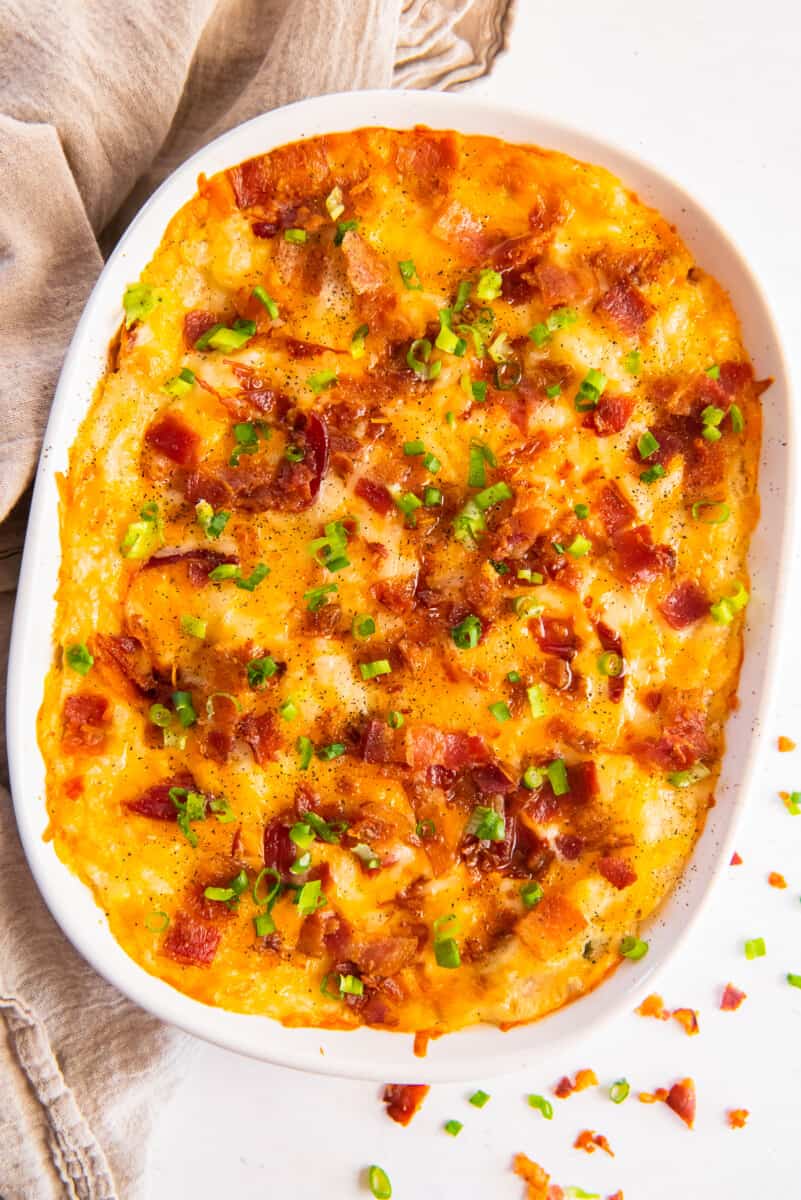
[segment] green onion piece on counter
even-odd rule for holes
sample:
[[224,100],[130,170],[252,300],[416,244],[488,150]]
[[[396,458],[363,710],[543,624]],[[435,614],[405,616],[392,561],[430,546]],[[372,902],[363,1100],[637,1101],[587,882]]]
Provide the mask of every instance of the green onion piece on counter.
[[553,1107],[550,1101],[541,1095],[537,1094],[531,1094],[527,1097],[529,1106],[539,1111],[545,1119],[551,1120],[553,1116]]
[[609,1091],[609,1096],[613,1103],[619,1104],[625,1101],[630,1092],[630,1086],[627,1080],[621,1079],[611,1085]]
[[375,1200],[391,1200],[392,1194],[392,1188],[390,1180],[386,1172],[380,1167],[376,1165],[372,1165],[369,1169],[368,1174],[368,1182],[371,1193]]
[[398,261],[398,267],[404,286],[407,290],[422,290],[422,286],[413,259]]
[[632,935],[628,935],[623,938],[620,943],[620,952],[622,956],[632,961],[637,961],[643,958],[648,953],[649,945],[647,942]]
[[454,1137],[458,1135],[463,1128],[463,1124],[457,1120],[451,1119],[444,1123],[444,1129],[449,1135]]
[[451,636],[454,643],[459,649],[471,649],[477,646],[483,631],[483,627],[479,618],[473,614],[469,614],[457,625],[451,628]]
[[539,883],[535,881],[531,881],[521,886],[520,895],[524,906],[528,909],[535,907],[542,900],[544,893],[543,889]]
[[474,836],[479,840],[498,841],[503,841],[505,836],[505,821],[503,815],[492,808],[484,806],[475,806],[466,825],[466,832]]
[[388,660],[382,659],[360,664],[360,673],[363,681],[368,681],[377,677],[391,673],[392,668]]
[[271,319],[275,320],[279,314],[279,309],[277,304],[274,300],[263,287],[259,285],[253,289],[252,295],[256,299],[263,305]]
[[745,956],[748,960],[753,960],[759,957],[764,957],[766,954],[766,946],[764,938],[759,937],[752,939],[746,940],[744,944]]
[[87,675],[94,663],[94,658],[87,646],[83,643],[74,643],[68,647],[65,652],[66,660],[70,668],[83,676]]
[[481,1089],[479,1089],[469,1097],[469,1103],[476,1108],[484,1108],[491,1098],[489,1094]]
[[801,975],[797,974],[788,973],[786,977],[788,983],[791,986],[798,988],[801,988]]

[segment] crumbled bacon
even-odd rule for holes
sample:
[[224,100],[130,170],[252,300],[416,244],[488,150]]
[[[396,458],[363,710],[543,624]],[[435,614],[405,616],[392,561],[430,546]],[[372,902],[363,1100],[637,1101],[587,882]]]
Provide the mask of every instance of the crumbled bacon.
[[468,766],[488,761],[490,757],[488,749],[482,737],[461,731],[444,731],[432,725],[417,724],[408,726],[405,739],[406,761],[415,771],[436,765],[456,770]]
[[381,515],[385,515],[392,510],[394,504],[391,493],[383,484],[374,481],[363,475],[357,482],[354,488],[354,493],[366,502],[373,510]]
[[748,1110],[743,1108],[727,1110],[727,1122],[730,1128],[735,1129],[739,1129],[745,1127],[748,1118],[750,1114]]
[[401,735],[389,727],[385,721],[372,720],[367,724],[362,741],[362,756],[365,762],[374,763],[404,763],[405,757]]
[[199,588],[206,584],[212,571],[217,567],[224,564],[235,564],[239,562],[236,556],[222,553],[205,547],[196,547],[185,550],[169,551],[160,551],[150,557],[142,566],[142,570],[161,568],[179,563],[186,564],[188,581]]
[[455,136],[450,133],[435,133],[420,127],[400,137],[396,144],[395,163],[405,188],[413,194],[423,196],[430,202],[432,196],[448,189],[450,176],[458,164],[458,151]]
[[784,753],[793,751],[796,747],[796,744],[794,740],[786,736],[780,735],[777,741],[777,747],[780,752]]
[[213,962],[222,936],[220,930],[180,910],[174,916],[162,946],[162,952],[177,962],[187,965],[205,966]]
[[527,1200],[550,1200],[549,1176],[540,1165],[534,1162],[522,1153],[517,1153],[513,1161],[513,1170],[527,1185]]
[[637,334],[642,326],[652,314],[654,309],[637,287],[627,281],[620,281],[602,295],[594,309],[598,312],[623,333],[630,336]]
[[689,1128],[693,1127],[696,1109],[696,1097],[694,1081],[690,1078],[686,1078],[672,1085],[666,1097],[666,1103]]
[[785,889],[787,886],[787,882],[781,873],[771,871],[768,876],[768,881],[771,886],[778,889]]
[[[622,640],[604,621],[597,621],[596,630],[602,647],[605,652],[617,654],[623,664],[623,647]],[[620,701],[625,691],[626,683],[625,668],[621,674],[608,676],[607,684],[609,699],[616,703]]]
[[284,145],[268,153],[255,157],[228,170],[227,175],[233,189],[237,204],[240,209],[255,207],[266,209],[270,217],[274,218],[275,210],[294,199],[298,204],[299,198],[326,194],[332,185],[331,169],[322,139],[313,139]]
[[733,986],[731,983],[727,983],[721,998],[720,1009],[724,1011],[736,1011],[747,997],[747,994]]
[[643,1092],[638,1093],[638,1100],[644,1104],[652,1104],[666,1101],[668,1096],[668,1090],[664,1088],[657,1088],[653,1093]]
[[553,1090],[555,1095],[561,1099],[566,1098],[575,1093],[597,1085],[598,1081],[596,1074],[592,1069],[580,1069],[576,1074],[573,1081],[567,1076],[562,1077]]
[[79,692],[67,696],[63,709],[63,730],[61,740],[62,748],[69,753],[95,753],[100,751],[105,743],[107,726],[109,721],[108,700],[97,693]]
[[706,731],[707,712],[680,704],[664,724],[661,737],[644,743],[636,749],[646,760],[665,770],[680,770],[688,768],[710,753],[711,747]]
[[743,861],[739,853],[735,851],[732,855],[732,857],[730,861],[730,865],[741,865]]
[[617,890],[623,890],[636,882],[638,877],[636,872],[632,866],[627,860],[614,856],[607,855],[598,860],[598,872],[611,883]]
[[558,834],[555,840],[555,845],[561,857],[567,861],[575,861],[580,857],[584,847],[584,840],[579,836],[572,834]]
[[195,344],[213,325],[225,323],[226,317],[203,310],[190,310],[184,315],[183,330],[183,335],[186,348],[190,350],[194,349]]
[[429,1085],[387,1084],[384,1090],[382,1098],[386,1106],[387,1115],[395,1122],[404,1126],[408,1125],[422,1104],[430,1089]]
[[244,716],[239,722],[237,729],[238,735],[250,746],[254,758],[258,765],[262,766],[273,760],[282,743],[281,737],[276,725],[275,713],[269,711],[260,714],[250,713]]
[[126,635],[113,635],[97,634],[95,641],[101,658],[112,663],[140,695],[152,696],[157,690],[157,683],[150,658],[141,641],[137,638]]
[[187,772],[183,772],[147,789],[136,797],[123,803],[128,811],[157,820],[177,821],[177,810],[168,793],[174,788],[182,788],[188,791],[197,791],[197,785],[192,775]]
[[633,411],[634,405],[633,398],[612,393],[604,393],[600,398],[596,407],[586,414],[582,423],[584,428],[591,429],[598,437],[605,437],[621,432],[627,423]]
[[646,524],[616,532],[613,538],[618,574],[631,585],[648,584],[664,572],[672,570],[676,561],[675,551],[667,545],[654,545],[650,529]]
[[533,272],[545,306],[551,308],[563,305],[569,305],[588,298],[595,287],[595,279],[592,272],[582,267],[564,267],[542,258],[534,267]]
[[546,654],[552,655],[569,662],[577,654],[580,644],[574,629],[572,618],[566,619],[560,619],[543,617],[537,619],[534,625],[534,632],[541,650]]
[[740,391],[746,388],[753,380],[753,369],[750,363],[744,362],[727,361],[719,364],[719,377],[718,382],[725,392],[730,396],[736,395]]
[[290,869],[296,859],[295,846],[289,835],[291,824],[277,817],[269,822],[264,829],[263,842],[263,855],[264,865],[278,871],[284,882],[290,882],[295,878],[290,874]]
[[353,936],[346,947],[346,956],[355,963],[361,973],[372,976],[388,977],[396,975],[415,959],[419,947],[418,938],[389,934],[370,936]]
[[636,510],[630,502],[624,497],[616,483],[608,481],[602,489],[599,495],[597,505],[599,515],[608,536],[613,537],[632,524],[637,516]]
[[697,1012],[689,1008],[679,1008],[674,1010],[671,1015],[682,1027],[688,1036],[692,1036],[699,1033],[699,1025]]
[[342,252],[345,259],[347,276],[353,290],[358,295],[375,292],[386,286],[387,274],[384,262],[372,247],[355,231],[347,231],[342,242]]
[[658,606],[667,623],[674,629],[683,629],[697,622],[709,613],[710,601],[698,584],[691,580],[684,580],[675,587]]
[[589,1154],[593,1153],[598,1149],[602,1150],[612,1157],[614,1157],[614,1153],[606,1137],[589,1129],[585,1129],[580,1132],[574,1143],[574,1148],[583,1150]]
[[193,467],[197,464],[200,439],[179,417],[167,412],[163,417],[149,426],[145,434],[145,441],[152,448],[178,465],[184,467]]
[[478,792],[484,796],[503,795],[515,790],[518,786],[496,762],[489,762],[472,768],[471,773],[471,778]]
[[649,994],[635,1011],[639,1016],[654,1018],[665,1021],[669,1019],[670,1013],[664,1006],[663,998],[657,994]]

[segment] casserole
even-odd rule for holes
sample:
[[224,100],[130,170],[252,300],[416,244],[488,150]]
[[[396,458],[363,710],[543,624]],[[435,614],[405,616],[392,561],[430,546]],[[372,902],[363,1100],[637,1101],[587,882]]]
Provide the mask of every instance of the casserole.
[[[208,174],[287,141],[334,128],[323,112],[324,102],[307,102],[283,113],[271,114],[226,135],[178,171],[143,211],[113,256],[89,303],[65,367],[46,443],[44,463],[52,446],[61,449],[71,443],[77,423],[103,369],[103,353],[119,319],[118,299],[126,283],[137,276],[157,245],[165,221],[194,190],[194,175],[201,170]],[[510,115],[492,124],[492,115],[467,104],[462,118],[461,102],[442,97],[376,96],[368,115],[358,110],[363,96],[341,98],[341,129],[370,124],[401,126],[425,122],[437,128],[456,127],[466,132],[499,133],[508,141],[526,141],[554,147],[612,168],[670,219],[680,204],[694,214],[702,240],[693,244],[693,232],[684,220],[679,230],[697,253],[698,260],[727,286],[744,325],[747,346],[770,340],[768,319],[744,272],[731,274],[732,262],[712,225],[682,197],[645,172],[632,168],[623,157],[608,153],[584,139]],[[732,722],[728,736],[736,751],[727,757],[718,800],[695,855],[696,870],[686,872],[683,883],[653,923],[650,958],[635,966],[628,964],[599,990],[540,1024],[501,1035],[494,1030],[478,1028],[435,1044],[425,1072],[436,1079],[437,1060],[442,1058],[440,1077],[452,1077],[461,1056],[450,1044],[459,1041],[470,1060],[465,1073],[473,1073],[481,1056],[469,1039],[481,1038],[487,1048],[484,1070],[491,1070],[499,1052],[489,1049],[488,1039],[501,1037],[498,1050],[520,1062],[520,1047],[536,1049],[538,1037],[550,1043],[584,1024],[578,1014],[586,1012],[588,1021],[612,1010],[616,998],[622,1001],[639,975],[646,974],[676,939],[681,922],[679,892],[692,893],[700,876],[708,885],[712,873],[710,866],[721,853],[710,848],[712,839],[724,846],[719,863],[724,860],[734,806],[730,801],[727,777],[741,741]],[[378,1077],[401,1077],[409,1072],[388,1034],[362,1030],[348,1035],[340,1050],[343,1034],[304,1030],[285,1030],[257,1018],[204,1009],[182,996],[166,998],[155,979],[131,978],[129,962],[124,970],[107,946],[101,953],[107,971],[124,989],[156,1012],[224,1044],[291,1065],[310,1065],[310,1045],[324,1047],[324,1067],[360,1074],[358,1041],[379,1038],[387,1044],[387,1060],[374,1048],[366,1051]],[[31,611],[24,606],[32,569],[36,571],[39,592],[45,575],[42,556],[44,545],[33,540],[34,549],[26,554],[14,640],[14,659],[30,634],[23,632]],[[766,359],[756,358],[757,374],[777,379],[765,406],[764,472],[772,438],[770,414],[784,383],[775,345]],[[77,920],[68,919],[70,936],[97,966],[100,946],[87,943],[87,930],[97,925],[97,914],[87,896],[92,919],[85,910]],[[61,911],[68,886],[66,880],[53,881],[63,869],[53,856],[42,887],[47,900]],[[31,838],[30,811],[26,807],[20,829],[41,887],[41,846]],[[763,582],[752,554],[754,599],[750,620],[757,621],[766,594],[779,590]],[[41,473],[29,536],[33,536],[46,504],[47,473]],[[10,737],[16,803],[31,782],[17,779],[17,764],[37,757],[34,751],[19,757]],[[31,710],[30,698],[14,699],[13,689],[22,674],[12,672],[11,728],[18,714]],[[751,695],[754,664],[748,655],[740,691]],[[769,468],[771,483],[781,479],[783,460]],[[86,388],[80,404],[75,400],[79,372]],[[771,513],[768,522],[774,539],[781,514]],[[40,676],[38,670],[31,670],[30,645],[24,680]],[[400,114],[389,117],[389,107],[397,102]],[[733,720],[740,721],[749,713],[745,705]],[[53,461],[47,464],[50,472],[62,465]],[[190,1011],[182,1011],[181,1002],[190,1003]],[[50,473],[51,506],[54,500]]]

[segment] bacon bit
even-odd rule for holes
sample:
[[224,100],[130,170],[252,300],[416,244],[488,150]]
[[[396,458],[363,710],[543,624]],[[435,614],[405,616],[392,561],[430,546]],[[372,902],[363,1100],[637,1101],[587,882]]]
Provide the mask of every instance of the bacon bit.
[[431,1039],[431,1034],[427,1031],[417,1031],[414,1036],[413,1047],[414,1056],[420,1058],[425,1058],[427,1055],[428,1046]]
[[607,1200],[624,1200],[624,1195],[622,1190],[618,1190],[617,1192],[607,1198]]
[[574,630],[572,618],[565,620],[554,618],[539,618],[534,624],[533,629],[539,645],[543,653],[555,656],[565,661],[570,661],[576,654],[580,644]]
[[600,398],[596,407],[587,413],[582,423],[584,428],[591,429],[598,437],[606,437],[622,431],[631,416],[634,406],[634,401],[629,397],[604,393]]
[[102,659],[112,663],[140,695],[153,696],[157,690],[157,685],[149,655],[141,641],[136,637],[96,634],[96,647]]
[[777,743],[778,751],[783,753],[790,752],[796,749],[796,742],[790,738],[782,735],[778,737]]
[[677,630],[686,628],[708,615],[710,602],[706,594],[694,581],[686,580],[676,586],[659,605],[659,609],[666,621],[672,628]]
[[743,860],[739,854],[735,850],[730,861],[730,865],[734,866],[743,864]]
[[362,499],[376,512],[383,516],[390,512],[393,507],[393,499],[388,489],[382,484],[376,482],[365,476],[359,479],[354,488],[354,493]]
[[636,511],[632,504],[628,501],[614,482],[606,484],[599,494],[598,507],[600,518],[608,536],[613,537],[621,531],[632,524],[637,515]]
[[652,306],[635,285],[621,280],[602,295],[595,307],[595,311],[599,313],[625,334],[630,335],[636,334],[654,311]]
[[387,284],[386,268],[383,260],[369,244],[357,233],[351,230],[345,233],[341,248],[346,264],[346,274],[353,290],[358,295],[377,292]]
[[109,720],[107,699],[99,694],[86,692],[79,692],[68,696],[64,702],[63,713],[63,728],[61,743],[67,753],[92,753],[101,751],[106,739],[106,726]]
[[239,722],[237,729],[237,734],[246,741],[250,748],[257,764],[262,766],[274,759],[282,744],[282,740],[276,726],[275,714],[269,711],[258,715],[251,713],[245,715]]
[[278,871],[285,883],[294,879],[289,870],[295,861],[295,847],[289,835],[291,825],[278,818],[269,822],[264,829],[263,842],[263,858],[265,866],[273,868]]
[[175,914],[162,946],[162,952],[173,960],[187,965],[204,966],[213,963],[221,937],[221,931],[182,911]]
[[539,961],[547,961],[561,950],[567,942],[578,936],[586,927],[587,923],[581,911],[562,895],[547,893],[542,901],[517,922],[516,931],[532,955]]
[[747,997],[747,994],[733,986],[731,983],[727,983],[721,998],[720,1009],[724,1011],[736,1011]]
[[694,1081],[690,1078],[686,1078],[672,1085],[666,1098],[666,1103],[687,1126],[692,1129],[695,1117],[696,1107],[696,1098]]
[[778,889],[784,889],[788,886],[784,876],[777,872],[771,872],[768,877],[768,881],[771,886]]
[[727,1111],[727,1121],[730,1128],[735,1129],[744,1128],[750,1114],[748,1109],[731,1109]]
[[667,1101],[668,1093],[667,1089],[662,1088],[658,1088],[654,1093],[640,1092],[638,1096],[639,1101],[645,1104],[653,1104],[659,1102]]
[[589,1154],[593,1154],[599,1148],[603,1150],[613,1158],[615,1155],[606,1137],[589,1129],[585,1129],[580,1132],[574,1143],[574,1148],[581,1149]]
[[549,1185],[550,1177],[539,1164],[534,1162],[522,1153],[517,1153],[513,1162],[513,1170],[516,1175],[527,1184],[527,1200],[549,1200]]
[[83,793],[84,789],[84,780],[82,776],[75,776],[65,782],[64,787],[64,794],[70,799],[75,799]]
[[179,418],[168,412],[164,417],[149,426],[145,434],[145,442],[156,451],[178,465],[184,467],[196,467],[200,437]]
[[[599,640],[604,651],[616,654],[623,660],[623,646],[621,637],[602,621],[597,621],[596,630]],[[610,675],[607,680],[608,694],[611,701],[616,703],[620,701],[625,691],[626,683],[625,671],[621,674],[616,676]]]
[[644,743],[638,748],[645,759],[653,764],[666,770],[680,770],[691,766],[710,752],[710,746],[706,731],[706,716],[704,712],[683,707],[677,710],[663,728],[661,738]]
[[[217,567],[224,564],[238,564],[237,556],[225,554],[202,546],[192,549],[177,551],[158,552],[150,557],[142,566],[143,570],[155,569],[180,563],[186,563],[188,580],[193,586],[200,587],[207,583],[211,572]],[[124,650],[130,658],[133,646],[137,639],[113,639],[118,643],[120,651]],[[121,652],[115,653],[109,646],[110,651],[121,666]],[[141,680],[137,685],[142,690],[143,686]],[[104,639],[105,643],[113,640]]]
[[576,302],[585,299],[590,295],[595,282],[593,273],[585,268],[566,268],[546,260],[542,260],[533,267],[533,274],[546,307],[551,308]]
[[595,1072],[591,1069],[580,1069],[572,1082],[568,1076],[562,1077],[553,1090],[555,1095],[561,1099],[566,1098],[573,1094],[587,1089],[592,1086],[597,1086],[598,1080]]
[[185,772],[168,779],[147,789],[135,798],[124,802],[124,807],[129,811],[152,819],[173,822],[177,820],[177,810],[168,793],[174,788],[183,788],[189,791],[197,791],[197,785],[191,773]]
[[746,386],[753,378],[753,370],[750,363],[729,361],[721,363],[719,369],[719,383],[727,394],[732,395]]
[[650,1017],[662,1020],[668,1020],[671,1014],[664,1006],[663,998],[657,994],[651,994],[645,998],[641,1005],[634,1011],[639,1015],[643,1017]]
[[672,1015],[682,1027],[687,1035],[690,1036],[698,1034],[700,1030],[696,1011],[688,1008],[680,1008],[672,1011]]
[[458,151],[455,137],[452,133],[435,134],[421,127],[401,137],[396,146],[395,164],[403,180],[404,186],[414,194],[424,196],[428,199],[433,195],[447,190],[449,186],[449,176],[458,164]]
[[650,528],[645,524],[613,534],[613,543],[617,558],[617,569],[621,577],[631,585],[650,583],[661,574],[674,568],[676,560],[675,550],[665,544],[654,545]]
[[186,347],[190,350],[194,349],[195,344],[200,337],[210,329],[213,325],[224,322],[226,317],[203,310],[190,310],[185,315],[183,325],[183,334]]
[[636,872],[628,861],[614,856],[605,856],[598,860],[598,872],[617,889],[622,890],[630,886],[636,882],[638,877]]
[[430,1089],[429,1085],[406,1085],[390,1084],[385,1087],[382,1098],[386,1106],[387,1114],[393,1121],[407,1127],[422,1104]]
[[407,728],[405,743],[407,764],[416,770],[436,765],[454,769],[485,762],[490,758],[489,751],[482,737],[459,731],[443,731],[432,725],[419,724]]

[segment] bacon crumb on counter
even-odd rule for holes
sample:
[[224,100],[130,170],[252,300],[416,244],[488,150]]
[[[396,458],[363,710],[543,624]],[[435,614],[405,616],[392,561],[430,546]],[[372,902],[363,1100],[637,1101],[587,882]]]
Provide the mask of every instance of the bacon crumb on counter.
[[768,876],[768,881],[771,887],[779,889],[784,889],[788,886],[784,876],[777,872],[771,872]]
[[730,1128],[735,1129],[739,1129],[744,1128],[750,1114],[748,1109],[733,1109],[727,1110],[727,1122]]
[[549,1185],[550,1177],[539,1164],[534,1162],[522,1153],[517,1153],[513,1162],[513,1170],[516,1175],[527,1184],[526,1200],[549,1200]]
[[382,1098],[386,1106],[387,1115],[396,1123],[407,1126],[420,1108],[430,1089],[429,1085],[410,1085],[388,1084],[384,1090]]
[[636,1014],[645,1017],[650,1017],[665,1021],[669,1019],[670,1013],[664,1006],[663,998],[657,994],[651,994],[645,998],[639,1007],[635,1010]]
[[566,1098],[575,1093],[597,1085],[598,1081],[596,1074],[592,1069],[580,1069],[572,1082],[568,1076],[562,1077],[553,1089],[555,1095],[559,1098]]
[[664,1088],[658,1088],[653,1093],[643,1092],[638,1093],[638,1100],[644,1104],[653,1104],[659,1102],[666,1101],[668,1096],[668,1090]]
[[792,739],[786,736],[780,735],[777,740],[777,747],[779,751],[783,753],[790,752],[796,749],[796,742]]
[[666,1097],[666,1103],[687,1126],[692,1129],[695,1117],[696,1107],[696,1097],[694,1081],[690,1078],[686,1078],[672,1085]]
[[727,983],[721,998],[720,1009],[724,1011],[736,1011],[747,997],[747,994],[734,987],[731,983]]
[[689,1008],[680,1008],[673,1010],[671,1015],[682,1027],[688,1036],[697,1035],[700,1031],[697,1012]]
[[415,1057],[422,1058],[426,1057],[429,1043],[431,1039],[431,1034],[427,1031],[417,1031],[414,1036],[413,1047],[413,1052]]
[[595,1153],[596,1149],[600,1149],[606,1152],[609,1156],[614,1157],[614,1153],[606,1137],[589,1129],[585,1129],[580,1132],[574,1143],[574,1148],[583,1150],[589,1154]]
[[730,865],[734,866],[738,865],[742,865],[743,861],[739,853],[735,851],[732,856],[730,861]]

